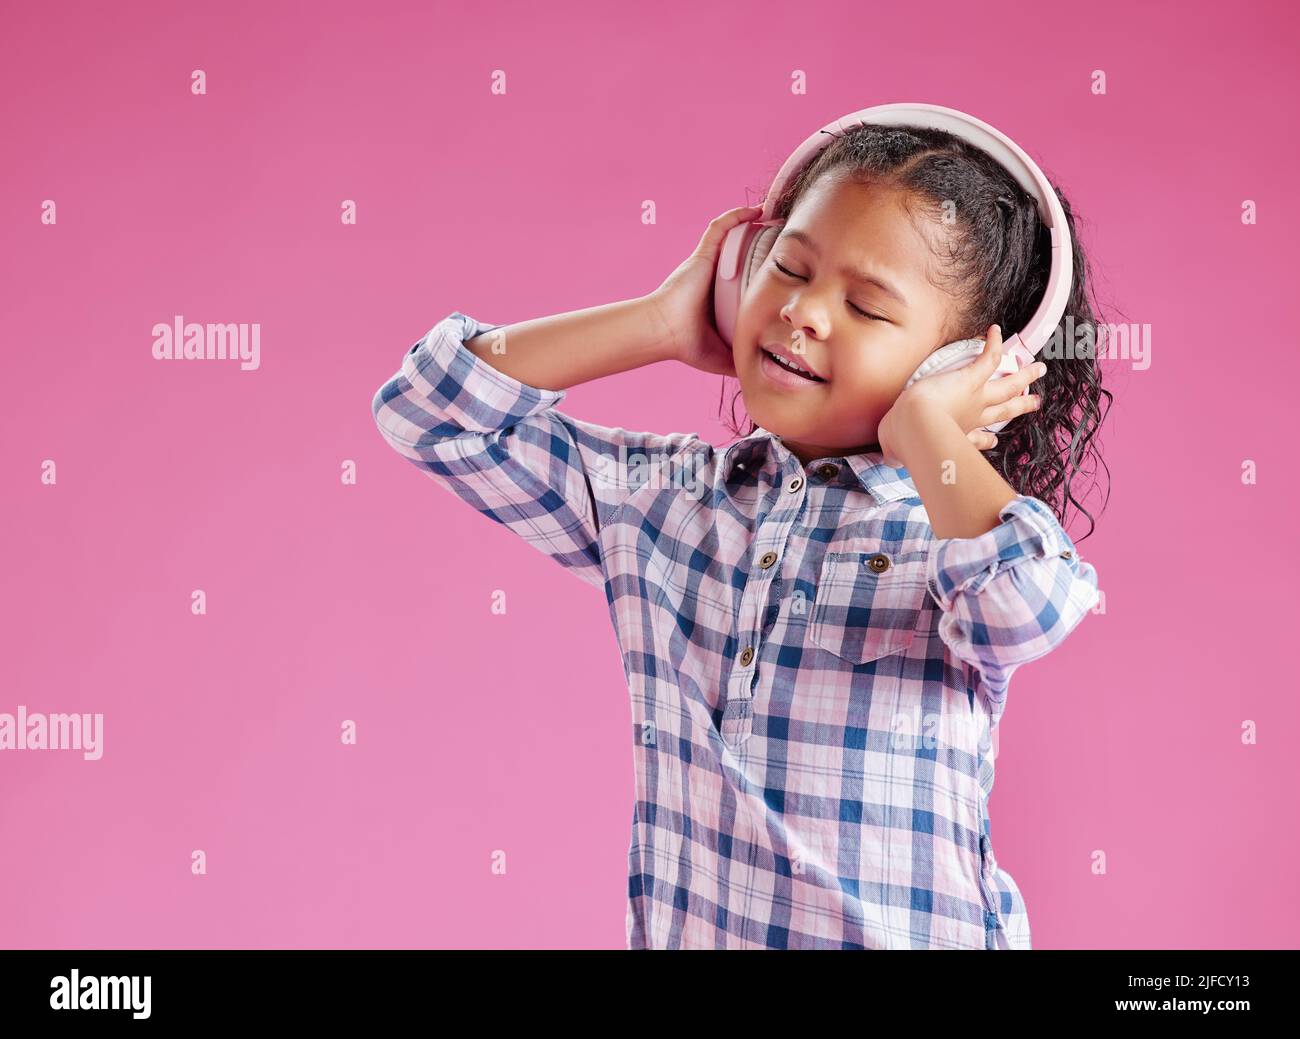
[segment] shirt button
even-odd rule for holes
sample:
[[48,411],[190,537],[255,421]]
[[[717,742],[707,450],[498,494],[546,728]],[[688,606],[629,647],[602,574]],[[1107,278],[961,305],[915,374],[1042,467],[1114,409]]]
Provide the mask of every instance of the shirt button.
[[1066,552],[1061,553],[1061,558],[1070,559],[1072,558],[1072,552],[1068,551],[1064,551]]
[[773,565],[777,559],[777,553],[769,551],[760,558],[759,565],[761,568],[766,569]]
[[878,553],[864,560],[864,564],[877,573],[882,573],[890,567],[891,563],[889,557],[882,553]]
[[752,660],[754,655],[754,651],[753,647],[747,647],[740,655],[739,661],[742,666],[748,666]]
[[803,483],[802,477],[793,477],[787,485],[786,490],[792,493],[798,491]]
[[838,466],[830,463],[826,463],[819,467],[816,472],[819,477],[828,481],[834,477],[838,471]]

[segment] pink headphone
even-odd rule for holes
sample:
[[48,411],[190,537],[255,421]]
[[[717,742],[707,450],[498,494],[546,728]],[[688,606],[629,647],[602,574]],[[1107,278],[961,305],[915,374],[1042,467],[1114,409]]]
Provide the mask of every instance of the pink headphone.
[[[714,281],[714,312],[716,328],[725,343],[732,344],[740,301],[778,236],[784,222],[773,219],[773,208],[792,179],[836,136],[868,123],[890,126],[909,125],[944,130],[980,148],[1005,167],[1037,202],[1039,214],[1051,235],[1051,268],[1044,296],[1025,328],[1004,339],[1003,357],[991,381],[1013,373],[1030,363],[1056,331],[1067,304],[1072,280],[1072,245],[1062,205],[1044,174],[1020,147],[993,127],[958,110],[927,104],[898,103],[867,108],[841,118],[809,136],[784,163],[766,194],[760,219],[741,223],[729,231],[722,244]],[[929,375],[959,369],[973,362],[983,352],[984,339],[967,339],[945,345],[927,357],[904,388]],[[1005,420],[983,428],[995,433],[1006,425]]]

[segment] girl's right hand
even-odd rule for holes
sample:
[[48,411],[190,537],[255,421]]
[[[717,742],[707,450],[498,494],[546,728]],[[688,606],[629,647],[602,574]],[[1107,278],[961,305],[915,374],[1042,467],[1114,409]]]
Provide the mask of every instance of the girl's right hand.
[[683,363],[708,373],[736,377],[731,347],[717,333],[713,313],[713,292],[717,263],[723,239],[732,228],[761,214],[762,206],[744,206],[727,211],[710,222],[697,248],[659,287],[647,296],[664,326],[670,355]]

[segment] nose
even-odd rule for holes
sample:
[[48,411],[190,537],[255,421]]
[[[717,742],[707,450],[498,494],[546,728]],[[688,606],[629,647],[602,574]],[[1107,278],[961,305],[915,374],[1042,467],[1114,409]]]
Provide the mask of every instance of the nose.
[[803,337],[822,340],[826,335],[825,318],[815,306],[811,306],[800,296],[781,307],[780,315],[792,328],[792,336],[798,338]]

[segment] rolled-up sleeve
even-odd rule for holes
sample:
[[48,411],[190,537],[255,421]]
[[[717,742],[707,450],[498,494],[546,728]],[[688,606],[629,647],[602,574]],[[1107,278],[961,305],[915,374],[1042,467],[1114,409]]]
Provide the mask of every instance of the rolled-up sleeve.
[[928,589],[942,611],[938,633],[955,657],[978,671],[979,690],[995,713],[1000,714],[1013,672],[1018,666],[1042,656],[1061,643],[1100,599],[1096,569],[1084,561],[1048,506],[1037,498],[1020,494],[999,512],[1000,524],[979,537],[935,540],[928,561]]
[[483,323],[458,311],[442,320],[405,352],[399,370],[378,389],[371,404],[375,422],[387,443],[433,479],[489,518],[500,523],[588,583],[600,588],[605,582],[599,534],[637,486],[625,477],[628,457],[667,460],[699,441],[696,434],[659,435],[593,425],[556,411],[567,391],[536,388],[507,376],[465,346],[467,339],[503,326]]

